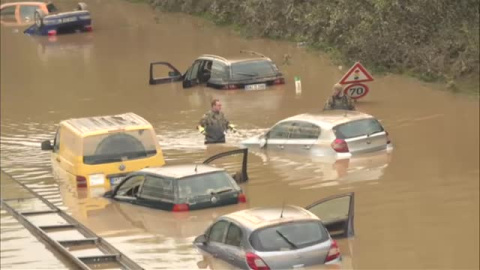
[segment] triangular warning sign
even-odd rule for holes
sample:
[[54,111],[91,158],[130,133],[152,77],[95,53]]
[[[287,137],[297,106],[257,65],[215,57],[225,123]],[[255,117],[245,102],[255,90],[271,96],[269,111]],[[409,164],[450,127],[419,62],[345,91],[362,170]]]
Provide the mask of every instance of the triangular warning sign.
[[368,72],[360,63],[361,62],[356,62],[350,69],[342,78],[339,83],[342,84],[349,84],[351,83],[366,82],[375,80],[373,78]]

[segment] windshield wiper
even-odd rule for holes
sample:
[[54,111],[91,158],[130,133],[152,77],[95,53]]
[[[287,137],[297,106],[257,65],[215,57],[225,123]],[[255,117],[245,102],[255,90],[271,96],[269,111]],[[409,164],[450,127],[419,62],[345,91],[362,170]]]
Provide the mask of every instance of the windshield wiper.
[[284,235],[278,230],[276,230],[277,234],[278,234],[290,245],[295,249],[299,248],[298,247]]
[[212,195],[217,194],[219,194],[231,191],[234,189],[231,188],[225,188],[221,189],[214,191],[211,192]]

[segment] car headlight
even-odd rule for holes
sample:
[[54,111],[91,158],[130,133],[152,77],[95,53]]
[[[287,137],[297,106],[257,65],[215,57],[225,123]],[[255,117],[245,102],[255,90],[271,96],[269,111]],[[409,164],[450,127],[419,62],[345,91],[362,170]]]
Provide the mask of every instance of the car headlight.
[[105,175],[103,174],[93,174],[89,175],[89,186],[93,186],[104,185],[105,183]]

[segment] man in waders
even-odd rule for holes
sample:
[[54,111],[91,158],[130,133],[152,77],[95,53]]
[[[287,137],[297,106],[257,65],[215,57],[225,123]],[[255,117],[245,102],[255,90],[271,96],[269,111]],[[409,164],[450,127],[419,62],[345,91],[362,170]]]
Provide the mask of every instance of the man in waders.
[[235,131],[234,126],[230,124],[221,111],[221,104],[218,99],[214,99],[211,103],[211,110],[204,114],[197,127],[200,132],[205,135],[205,144],[221,143],[225,143],[225,132],[229,129]]
[[342,93],[343,91],[343,85],[336,83],[333,88],[333,92],[332,96],[330,96],[325,105],[323,110],[355,110],[355,107],[353,99],[349,96]]

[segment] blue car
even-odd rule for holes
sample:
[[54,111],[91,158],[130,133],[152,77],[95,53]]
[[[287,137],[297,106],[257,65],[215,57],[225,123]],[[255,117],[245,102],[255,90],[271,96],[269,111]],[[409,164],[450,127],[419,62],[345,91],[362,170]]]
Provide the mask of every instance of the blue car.
[[85,3],[79,2],[76,10],[67,12],[58,12],[58,9],[51,3],[46,3],[46,8],[39,8],[35,10],[33,16],[35,24],[24,31],[25,34],[34,35],[45,35],[52,36],[63,33],[67,33],[79,31],[92,31],[92,23],[90,14]]

